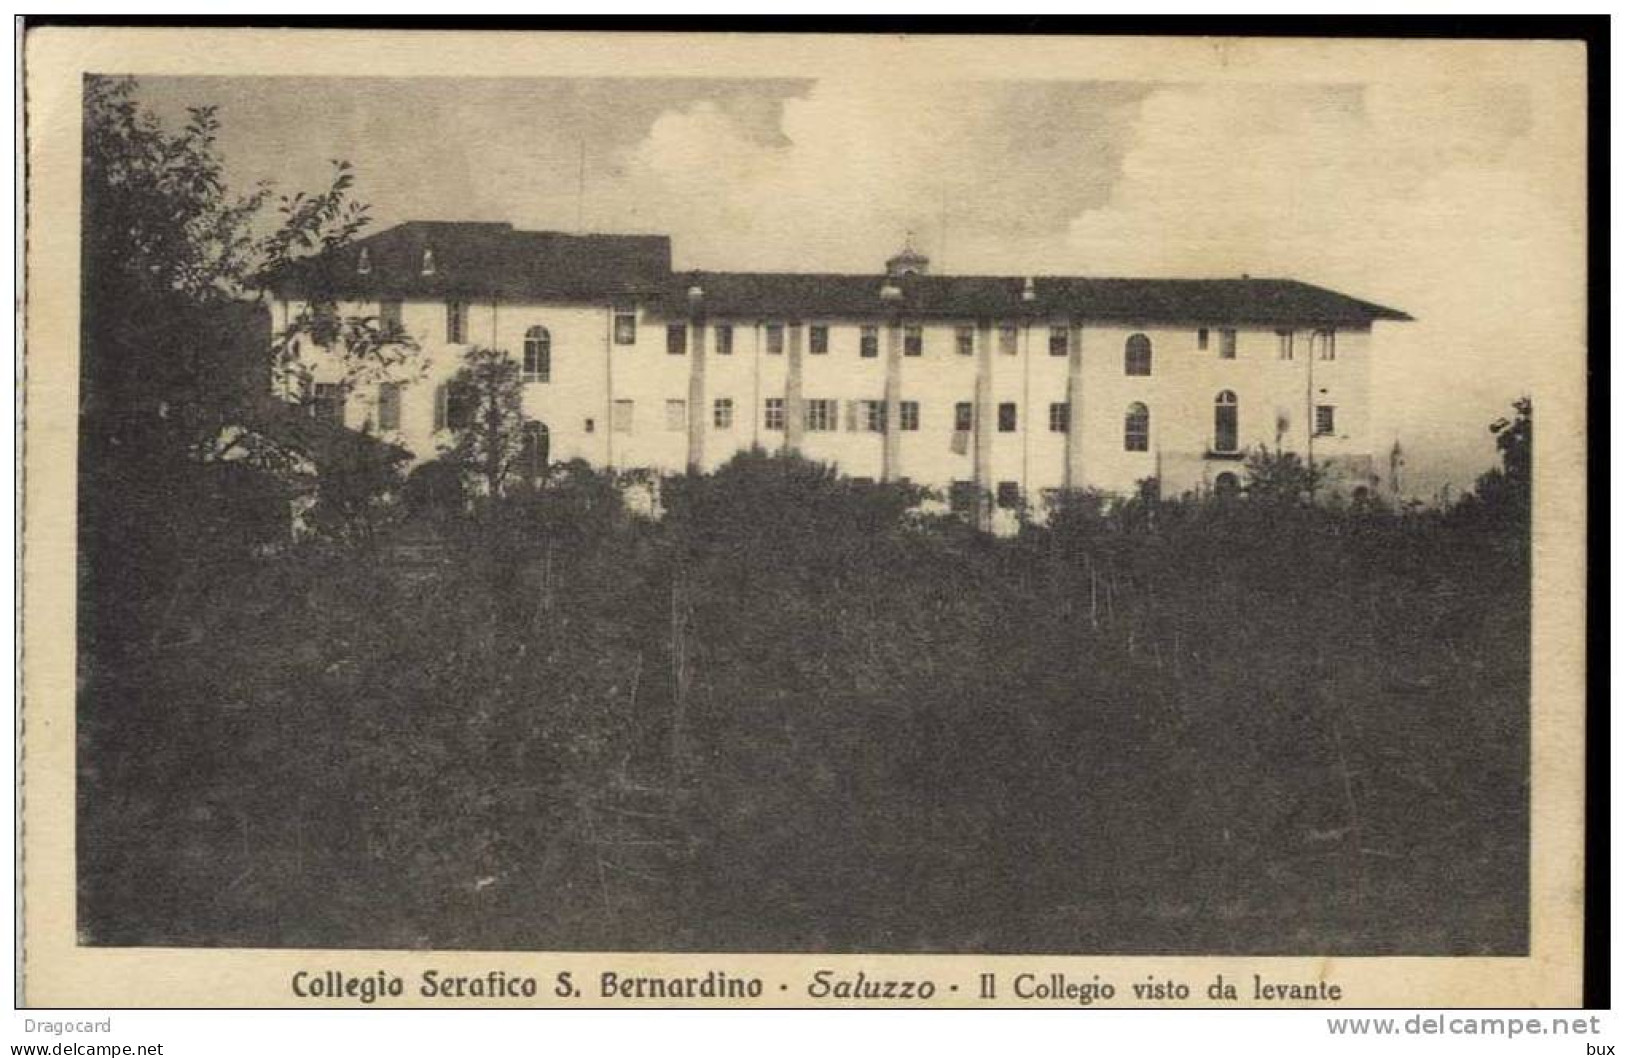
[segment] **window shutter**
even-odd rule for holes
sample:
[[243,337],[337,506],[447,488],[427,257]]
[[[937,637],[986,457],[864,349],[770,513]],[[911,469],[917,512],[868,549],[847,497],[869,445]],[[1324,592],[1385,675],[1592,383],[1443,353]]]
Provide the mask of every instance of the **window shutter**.
[[448,386],[443,383],[436,388],[435,397],[434,429],[438,431],[446,429],[447,417],[447,406]]
[[845,400],[845,429],[849,432],[857,432],[860,428],[859,412],[860,402],[856,400]]

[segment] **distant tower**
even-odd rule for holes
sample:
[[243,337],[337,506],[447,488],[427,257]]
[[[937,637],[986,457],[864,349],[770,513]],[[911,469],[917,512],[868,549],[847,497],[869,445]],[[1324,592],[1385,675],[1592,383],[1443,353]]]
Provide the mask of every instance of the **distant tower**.
[[928,257],[918,251],[913,245],[913,234],[911,230],[906,236],[904,248],[886,261],[886,274],[891,277],[897,277],[924,274],[928,272],[930,262]]

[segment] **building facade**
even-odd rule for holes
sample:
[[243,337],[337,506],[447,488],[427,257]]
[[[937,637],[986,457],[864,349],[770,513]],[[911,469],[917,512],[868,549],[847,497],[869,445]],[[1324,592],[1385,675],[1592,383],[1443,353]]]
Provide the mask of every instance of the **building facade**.
[[413,374],[347,385],[339,358],[314,347],[301,350],[311,382],[300,396],[319,414],[374,433],[426,460],[448,445],[466,410],[450,382],[470,346],[503,349],[522,366],[524,411],[555,461],[579,458],[606,468],[714,469],[742,450],[790,451],[833,464],[849,477],[927,485],[992,526],[1011,523],[1022,506],[1040,516],[1049,490],[1089,487],[1124,493],[1153,478],[1165,494],[1239,487],[1246,453],[1260,446],[1303,454],[1349,492],[1371,481],[1370,386],[1373,324],[1410,318],[1403,313],[1295,281],[1254,278],[1191,280],[933,275],[924,256],[906,249],[874,275],[673,271],[667,237],[520,232],[508,225],[413,222],[381,232],[278,276],[275,326],[286,329],[317,289],[345,314],[372,317],[413,337],[422,352]]

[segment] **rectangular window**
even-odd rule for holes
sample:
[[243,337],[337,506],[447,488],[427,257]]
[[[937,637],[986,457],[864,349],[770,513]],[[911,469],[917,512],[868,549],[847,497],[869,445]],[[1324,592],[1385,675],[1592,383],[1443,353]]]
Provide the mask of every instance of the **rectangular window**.
[[973,356],[975,351],[975,328],[971,326],[957,326],[955,332],[955,346],[957,354],[963,356]]
[[1054,402],[1049,404],[1048,415],[1050,432],[1063,433],[1069,432],[1070,424],[1070,405],[1065,402]]
[[973,427],[973,406],[971,402],[956,402],[954,416],[954,432],[969,432]]
[[1000,327],[999,340],[999,350],[1002,355],[1016,355],[1018,351],[1019,327],[1015,324],[1005,324]]
[[1331,435],[1335,433],[1335,407],[1330,405],[1317,405],[1315,409],[1315,432],[1317,436]]
[[400,333],[403,329],[403,305],[401,300],[397,299],[380,301],[379,322],[379,329],[387,334]]
[[839,420],[839,404],[837,400],[829,399],[808,399],[805,403],[805,429],[809,431],[828,432],[837,429]]
[[1209,346],[1209,328],[1200,328],[1197,332],[1197,344],[1198,350],[1207,350]]
[[1220,334],[1220,358],[1230,360],[1236,359],[1237,347],[1237,332],[1233,329],[1221,329]]
[[595,431],[595,420],[592,418],[585,418],[583,422],[583,429],[585,434],[593,434]]
[[317,383],[312,386],[309,398],[306,403],[309,415],[315,419],[339,425],[343,425],[346,396],[343,385],[326,383]]
[[1319,359],[1328,361],[1336,359],[1335,331],[1329,330],[1323,330],[1315,333],[1313,340],[1317,347],[1317,355]]
[[666,342],[668,355],[685,355],[687,350],[687,327],[684,323],[668,324]]
[[766,353],[773,355],[783,355],[785,347],[785,333],[783,324],[774,323],[766,325]]
[[904,356],[918,357],[923,355],[923,331],[921,326],[917,324],[904,325]]
[[999,508],[1009,510],[1018,509],[1023,505],[1022,492],[1019,482],[1013,481],[1000,481],[997,485],[996,501]]
[[467,341],[467,321],[468,307],[466,302],[458,301],[451,301],[447,303],[446,326],[446,342],[450,344],[461,344]]
[[1051,356],[1063,357],[1068,355],[1069,349],[1069,328],[1065,326],[1051,326],[1049,340],[1049,352]]
[[612,421],[612,431],[616,433],[632,433],[634,422],[634,401],[625,399],[618,399],[613,402]]
[[918,431],[920,422],[920,406],[918,401],[899,401],[899,429],[908,432]]
[[687,425],[687,401],[680,399],[668,399],[665,403],[665,411],[666,427],[668,431],[680,431],[685,429]]
[[1294,360],[1294,335],[1290,329],[1278,329],[1276,333],[1278,349],[1278,359],[1285,361]]
[[879,400],[866,400],[861,403],[862,427],[863,431],[882,433],[886,432],[886,402]]
[[615,305],[613,323],[613,339],[615,345],[632,345],[636,343],[637,315],[635,305]]
[[878,358],[879,332],[878,326],[869,325],[862,326],[860,341],[860,357],[865,358]]
[[477,391],[467,383],[448,382],[441,390],[441,403],[440,424],[442,428],[453,430],[465,429],[473,424],[478,401]]
[[730,324],[718,324],[715,329],[715,347],[718,355],[732,355],[733,349],[734,327]]
[[1018,417],[1017,406],[1015,402],[1003,402],[998,405],[998,428],[1000,432],[1015,432],[1017,428]]
[[828,354],[829,329],[827,325],[810,325],[809,330],[809,353],[815,355]]
[[766,398],[764,404],[764,428],[770,431],[782,431],[785,427],[785,411],[783,398]]
[[403,384],[398,382],[385,382],[380,384],[378,392],[378,428],[383,431],[394,431],[400,429],[401,419],[401,401]]
[[713,424],[716,429],[726,430],[732,428],[733,422],[733,402],[731,398],[716,398],[713,405]]

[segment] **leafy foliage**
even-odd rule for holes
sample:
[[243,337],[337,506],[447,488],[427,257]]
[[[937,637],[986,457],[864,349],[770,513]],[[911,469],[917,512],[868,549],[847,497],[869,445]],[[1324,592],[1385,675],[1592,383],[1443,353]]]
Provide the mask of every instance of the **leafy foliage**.
[[1298,453],[1287,451],[1270,451],[1266,446],[1258,446],[1246,459],[1246,493],[1256,501],[1274,506],[1305,504],[1311,502],[1326,479],[1323,468],[1307,463]]
[[[287,211],[269,235],[263,234],[270,188],[232,195],[218,149],[219,122],[213,107],[195,108],[179,131],[168,129],[140,104],[131,79],[90,77],[85,80],[78,511],[79,551],[78,635],[82,746],[80,792],[88,823],[97,819],[91,806],[116,787],[99,785],[118,755],[102,753],[108,745],[142,747],[155,759],[210,771],[197,737],[220,733],[206,724],[193,733],[170,724],[202,720],[195,705],[162,700],[181,676],[164,665],[184,653],[186,672],[215,628],[228,638],[239,661],[205,677],[242,678],[241,658],[255,655],[269,627],[246,617],[260,604],[240,598],[230,615],[219,608],[232,591],[266,589],[267,555],[288,545],[293,507],[321,473],[314,514],[340,541],[354,541],[361,517],[393,478],[376,447],[323,445],[324,431],[269,398],[281,354],[257,285],[268,269],[306,247],[337,244],[355,233],[365,212],[349,204],[352,175],[342,166],[316,206]],[[166,794],[161,783],[137,794],[137,832],[152,826]],[[80,852],[93,860],[102,835],[92,826],[81,834]]]
[[1461,515],[1495,521],[1515,528],[1528,526],[1532,499],[1532,462],[1533,442],[1532,399],[1523,396],[1513,403],[1513,416],[1498,419],[1488,427],[1495,438],[1502,465],[1481,475],[1477,480],[1474,492],[1461,505]]
[[461,367],[447,384],[448,398],[461,402],[465,420],[446,423],[454,438],[444,457],[482,484],[484,495],[496,498],[504,493],[517,470],[522,470],[526,441],[519,365],[506,351],[473,345],[464,354]]
[[[578,463],[439,523],[429,567],[394,549],[283,556],[212,590],[199,643],[130,662],[121,701],[152,733],[136,745],[92,734],[85,928],[96,941],[823,950],[1512,952],[1525,945],[1528,663],[1526,554],[1506,531],[1441,515],[1139,497],[1065,502],[1050,524],[1001,542],[910,515],[910,490],[852,484],[817,464],[749,452],[713,474],[666,479],[663,521],[629,517],[615,477]],[[132,871],[175,902],[135,899]]]

